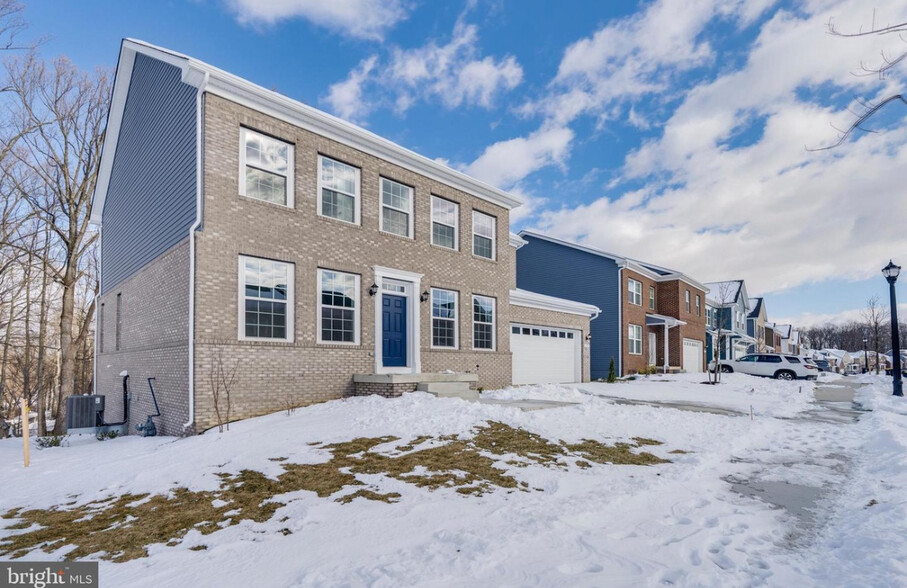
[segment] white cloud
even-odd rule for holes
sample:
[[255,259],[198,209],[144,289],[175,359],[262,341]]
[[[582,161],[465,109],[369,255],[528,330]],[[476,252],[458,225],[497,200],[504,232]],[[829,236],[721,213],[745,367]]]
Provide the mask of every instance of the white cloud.
[[319,26],[357,38],[376,40],[381,40],[387,31],[408,16],[407,6],[400,0],[228,0],[227,4],[242,24],[270,25],[279,21],[297,18],[303,18]]
[[371,105],[363,97],[363,85],[374,69],[377,62],[377,56],[371,56],[361,61],[346,79],[330,86],[328,95],[325,99],[331,106],[334,113],[341,117],[354,122],[359,122],[371,109]]
[[[862,96],[902,90],[904,76],[888,78],[882,91],[878,79],[854,77],[849,73],[887,47],[891,56],[906,48],[898,38],[843,39],[826,34],[829,17],[857,28],[873,15],[856,0],[831,3],[817,0],[800,6],[796,13],[779,10],[762,26],[745,63],[689,88],[671,87],[670,92],[685,92],[660,136],[627,155],[622,179],[644,184],[630,192],[605,195],[579,208],[542,211],[535,227],[555,235],[679,269],[705,281],[744,277],[752,290],[767,293],[832,278],[860,279],[876,274],[889,257],[907,254],[907,236],[902,219],[907,218],[907,198],[903,198],[903,178],[907,172],[907,122],[882,133],[862,136],[833,151],[809,152],[804,146],[821,146],[837,136],[829,123],[846,126],[853,116],[846,108],[833,108],[810,96],[816,88],[837,88],[837,96]],[[567,49],[559,77],[545,101],[575,104],[566,119],[605,111],[622,89],[602,96],[588,80],[626,78],[628,70],[613,69],[614,41],[596,35]],[[691,14],[678,39],[661,39],[657,48],[637,49],[658,63],[658,67],[633,66],[631,90],[656,87],[663,78],[658,72],[674,48],[680,69],[714,54],[699,37],[709,21]],[[907,5],[891,0],[877,8],[879,21],[902,22],[907,18]],[[693,12],[727,19],[701,1],[691,5]],[[586,81],[560,93],[558,83],[573,76]],[[647,23],[638,23],[638,30],[660,30]],[[733,141],[739,132],[748,132],[747,141]],[[608,25],[607,29],[620,33],[620,26]],[[738,18],[752,18],[751,11]],[[652,7],[641,18],[649,18]]]
[[499,58],[480,56],[478,28],[459,19],[447,44],[431,41],[420,47],[406,49],[397,47],[391,49],[386,59],[379,61],[378,55],[373,55],[359,64],[344,80],[333,85],[324,100],[334,112],[346,118],[360,119],[369,112],[380,106],[389,106],[399,113],[405,112],[419,101],[437,101],[450,110],[464,105],[485,108],[493,107],[496,96],[516,87],[522,81],[523,71],[514,56]]
[[527,137],[519,137],[489,145],[477,159],[465,168],[465,172],[494,186],[512,186],[533,171],[550,164],[562,164],[567,156],[574,132],[565,127],[541,128]]

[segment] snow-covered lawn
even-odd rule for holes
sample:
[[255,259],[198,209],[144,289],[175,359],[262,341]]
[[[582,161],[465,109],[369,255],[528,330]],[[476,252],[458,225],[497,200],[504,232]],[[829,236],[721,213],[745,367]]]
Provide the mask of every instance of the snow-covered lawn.
[[[704,375],[682,375],[610,385],[538,386],[487,392],[484,398],[557,400],[574,403],[557,408],[524,412],[513,406],[477,403],[413,393],[398,399],[350,398],[233,424],[230,431],[185,439],[132,437],[99,442],[92,438],[70,439],[68,447],[33,451],[31,468],[21,467],[21,439],[0,441],[3,470],[0,515],[14,508],[42,508],[132,494],[167,494],[179,486],[194,492],[214,492],[223,486],[223,476],[254,470],[278,480],[289,464],[319,464],[333,457],[326,445],[361,438],[398,437],[374,449],[393,455],[475,437],[478,428],[492,422],[535,434],[555,447],[568,447],[587,439],[607,444],[628,443],[634,453],[646,451],[672,462],[654,465],[579,464],[575,455],[559,457],[559,465],[483,451],[503,474],[519,482],[516,488],[494,487],[477,495],[458,492],[456,487],[431,489],[379,470],[355,475],[366,486],[351,486],[325,497],[304,489],[277,496],[280,507],[263,522],[243,521],[207,535],[192,529],[175,545],[151,544],[148,556],[120,563],[101,562],[103,586],[486,585],[601,586],[680,585],[711,586],[848,584],[881,586],[907,583],[902,554],[907,550],[907,508],[902,489],[907,485],[907,409],[886,397],[885,378],[871,379],[860,395],[875,410],[853,424],[810,420],[813,385],[728,375],[718,387],[699,384]],[[766,502],[732,491],[732,484],[756,480],[793,483],[822,489],[811,516],[799,518]],[[615,402],[614,398],[716,406],[746,414],[736,416]],[[393,503],[359,498],[344,504],[337,499],[361,489],[398,497]],[[0,519],[0,542],[30,529],[10,529],[17,519]],[[70,546],[49,554],[33,550],[25,559],[63,558]],[[654,439],[664,444],[638,447],[632,438]],[[417,438],[416,449],[399,448]]]

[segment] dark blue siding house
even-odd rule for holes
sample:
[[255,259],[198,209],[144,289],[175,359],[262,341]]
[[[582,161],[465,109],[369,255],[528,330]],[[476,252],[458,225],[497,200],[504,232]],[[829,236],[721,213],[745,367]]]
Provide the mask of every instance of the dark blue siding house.
[[590,374],[592,379],[607,378],[611,357],[615,362],[615,368],[620,374],[621,344],[621,324],[614,317],[620,317],[620,289],[618,265],[615,260],[571,246],[565,246],[525,231],[519,234],[527,243],[517,250],[517,288],[594,305],[601,309],[600,318],[590,323],[591,344],[590,361]]

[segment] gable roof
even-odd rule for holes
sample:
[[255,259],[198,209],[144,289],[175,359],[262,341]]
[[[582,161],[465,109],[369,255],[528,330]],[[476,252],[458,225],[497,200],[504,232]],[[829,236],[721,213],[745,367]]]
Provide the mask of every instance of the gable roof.
[[788,324],[777,324],[773,327],[775,332],[779,333],[783,339],[789,339],[791,335],[792,325]]
[[748,314],[748,318],[758,318],[763,306],[763,297],[757,297],[755,298],[749,298],[748,301],[749,304],[752,309],[750,313]]
[[743,286],[743,280],[731,280],[729,281],[710,282],[705,284],[710,290],[712,293],[719,294],[724,291],[728,293],[730,300],[719,301],[713,297],[713,301],[719,304],[732,304],[737,302]]
[[708,294],[709,289],[703,284],[678,271],[611,253],[602,250],[553,237],[533,231],[524,229],[520,231],[519,236],[537,238],[555,244],[581,251],[612,260],[621,268],[628,268],[657,282],[680,280]]
[[182,72],[182,81],[197,88],[201,92],[215,94],[265,114],[326,137],[445,184],[507,209],[522,205],[522,199],[422,155],[416,153],[360,127],[186,55],[134,39],[124,39],[121,45],[104,143],[90,221],[96,224],[100,222],[108,187],[127,95],[131,81],[133,64],[137,53],[177,66]]

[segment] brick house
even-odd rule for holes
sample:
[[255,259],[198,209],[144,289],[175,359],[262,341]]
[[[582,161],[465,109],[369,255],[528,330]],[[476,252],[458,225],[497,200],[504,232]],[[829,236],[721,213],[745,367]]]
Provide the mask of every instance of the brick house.
[[591,378],[606,378],[612,357],[619,375],[643,372],[652,367],[662,371],[681,370],[692,372],[703,371],[705,364],[706,300],[707,288],[695,280],[677,271],[558,239],[531,231],[521,231],[520,236],[528,243],[517,251],[517,286],[533,291],[592,304],[602,309],[602,316],[590,324],[591,342]]
[[504,387],[514,380],[510,345],[514,322],[546,325],[547,346],[576,351],[573,382],[583,377],[583,347],[596,307],[516,290],[514,263],[520,241],[509,234],[509,213],[521,200],[339,119],[186,56],[138,41],[124,40],[121,49],[91,221],[101,226],[101,283],[98,303],[95,393],[118,393],[125,372],[132,388],[131,425],[144,420],[152,406],[147,380],[151,378],[162,410],[157,425],[164,435],[201,432],[217,423],[212,381],[219,369],[236,372],[231,394],[232,418],[244,418],[358,393],[394,395],[431,383],[461,383],[488,388]]

